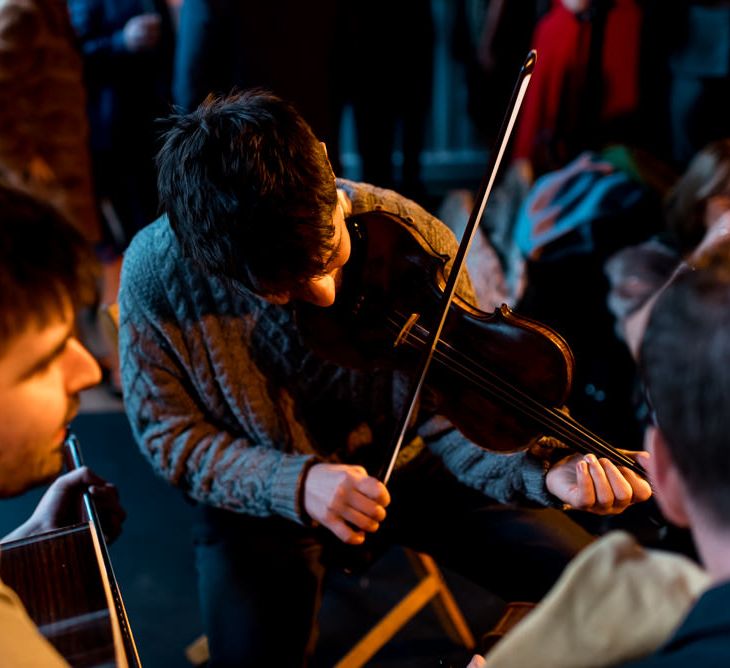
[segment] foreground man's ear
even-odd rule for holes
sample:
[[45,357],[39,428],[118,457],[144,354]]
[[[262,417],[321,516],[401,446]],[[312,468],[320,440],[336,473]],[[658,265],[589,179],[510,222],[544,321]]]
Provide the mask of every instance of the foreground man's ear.
[[687,491],[686,486],[675,464],[668,446],[659,428],[650,425],[647,430],[645,437],[644,448],[652,454],[646,465],[659,507],[666,518],[674,524],[680,527],[689,527],[689,517],[687,511]]

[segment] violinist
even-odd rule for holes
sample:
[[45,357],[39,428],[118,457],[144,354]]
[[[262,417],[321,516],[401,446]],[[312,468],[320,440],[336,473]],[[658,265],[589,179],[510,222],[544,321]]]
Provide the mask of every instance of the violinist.
[[[270,666],[274,651],[277,665],[305,665],[316,641],[316,618],[332,543],[403,544],[433,554],[438,560],[507,599],[539,600],[570,558],[592,539],[557,509],[565,504],[599,513],[616,513],[650,495],[649,485],[637,475],[603,460],[543,445],[508,455],[480,450],[431,409],[425,397],[388,487],[374,476],[406,386],[403,372],[387,368],[359,369],[341,367],[314,351],[298,327],[297,308],[304,303],[325,309],[335,303],[354,244],[345,222],[350,215],[370,211],[394,212],[415,236],[437,251],[453,257],[457,243],[445,225],[394,192],[334,178],[324,147],[292,106],[266,92],[251,91],[224,98],[209,98],[194,112],[173,118],[158,157],[158,185],[165,215],[136,235],[125,257],[120,295],[120,349],[126,406],[135,436],[155,470],[200,504],[195,550],[202,610],[213,666]],[[459,289],[468,301],[472,291],[466,278]]]
[[[58,476],[63,462],[61,450],[67,425],[77,412],[80,391],[99,382],[101,372],[96,362],[75,336],[75,309],[93,297],[95,288],[94,259],[81,236],[50,207],[19,192],[0,186],[0,497],[11,497]],[[119,534],[124,516],[115,487],[102,479],[86,466],[55,478],[29,519],[4,538],[2,542],[24,538],[77,523],[82,494],[88,491],[96,502],[109,537],[113,539]],[[0,666],[29,665],[51,667],[68,665],[36,629],[17,596],[10,588],[0,582]]]

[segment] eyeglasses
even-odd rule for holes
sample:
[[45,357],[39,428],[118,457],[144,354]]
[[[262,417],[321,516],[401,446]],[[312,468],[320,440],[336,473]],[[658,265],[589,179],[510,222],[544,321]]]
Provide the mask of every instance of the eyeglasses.
[[641,397],[639,406],[637,410],[638,419],[645,428],[650,426],[654,427],[658,427],[658,424],[656,414],[650,395],[648,388],[644,382],[640,380],[640,395]]

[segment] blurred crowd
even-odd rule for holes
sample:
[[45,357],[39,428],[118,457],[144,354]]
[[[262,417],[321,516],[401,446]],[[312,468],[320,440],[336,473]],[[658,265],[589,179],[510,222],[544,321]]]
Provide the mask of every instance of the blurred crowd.
[[[490,142],[494,136],[526,49],[537,49],[538,62],[517,123],[509,165],[488,206],[470,265],[483,309],[490,310],[504,302],[557,328],[568,340],[578,360],[570,409],[604,434],[627,447],[640,447],[645,416],[634,359],[647,307],[641,308],[672,274],[678,263],[719,236],[727,222],[730,119],[722,107],[730,84],[730,2],[656,2],[652,0],[568,0],[516,2],[467,2],[461,3],[457,54],[466,67],[471,118]],[[471,203],[469,193],[460,192],[444,211],[462,226]]]
[[[538,50],[538,63],[514,133],[509,160],[488,208],[469,263],[481,307],[487,311],[504,302],[555,327],[567,337],[579,361],[571,409],[624,446],[639,447],[642,409],[636,401],[634,350],[641,307],[681,260],[722,233],[730,200],[730,120],[723,107],[730,84],[730,2],[663,2],[656,0],[463,0],[452,6],[451,56],[463,66],[469,117],[487,147],[493,141],[520,65],[530,47]],[[467,189],[436,196],[423,177],[422,162],[433,87],[434,19],[430,0],[391,3],[295,2],[256,3],[225,0],[5,0],[0,6],[0,177],[55,204],[95,248],[102,267],[99,307],[116,301],[122,253],[136,232],[158,214],[155,167],[156,140],[171,113],[192,110],[208,95],[255,87],[267,88],[293,102],[327,146],[335,172],[339,172],[342,110],[352,107],[363,181],[398,190],[439,213],[458,233],[468,216],[472,195]],[[120,389],[114,345],[94,340],[96,316],[91,313],[85,327],[114,391]],[[395,170],[392,157],[396,147],[402,155],[402,168]]]

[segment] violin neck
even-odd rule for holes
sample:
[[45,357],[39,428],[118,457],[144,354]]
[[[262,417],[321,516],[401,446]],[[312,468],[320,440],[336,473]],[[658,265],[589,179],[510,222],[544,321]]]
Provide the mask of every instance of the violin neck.
[[[633,458],[614,447],[569,416],[556,411],[550,411],[561,415],[556,420],[560,423],[559,432],[551,434],[576,450],[585,454],[593,454],[597,457],[607,459],[617,466],[624,466],[643,478],[648,480],[648,473]],[[552,419],[546,425],[553,433],[554,429]]]

